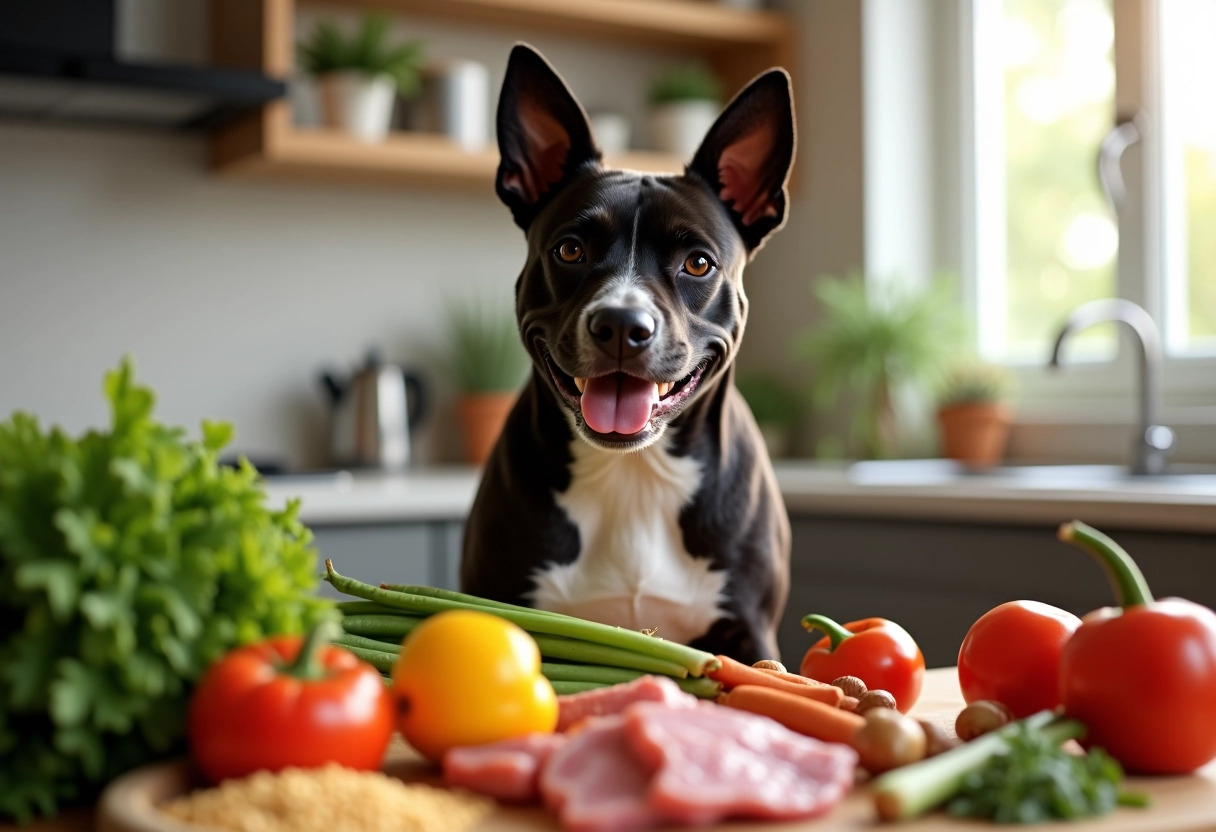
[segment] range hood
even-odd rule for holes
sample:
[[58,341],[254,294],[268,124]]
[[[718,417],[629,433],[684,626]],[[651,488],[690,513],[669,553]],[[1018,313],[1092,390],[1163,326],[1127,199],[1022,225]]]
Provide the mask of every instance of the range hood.
[[214,126],[286,94],[286,84],[256,72],[206,66],[126,61],[117,58],[115,47],[115,6],[113,0],[24,0],[0,3],[0,117],[172,128],[200,128]]

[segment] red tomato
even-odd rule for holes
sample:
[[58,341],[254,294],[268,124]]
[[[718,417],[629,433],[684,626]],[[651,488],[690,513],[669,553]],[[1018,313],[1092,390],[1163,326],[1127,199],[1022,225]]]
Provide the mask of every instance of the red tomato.
[[289,766],[316,767],[332,762],[351,768],[370,770],[379,769],[394,728],[394,702],[377,670],[343,648],[327,646],[329,627],[323,622],[305,640],[298,637],[276,637],[230,651],[205,673],[192,696],[188,731],[192,755],[202,772],[213,782],[265,770],[276,771]]
[[1059,687],[1060,656],[1066,643],[1082,622],[1078,617],[1062,609],[1035,601],[1012,601],[1000,605],[981,616],[972,626],[963,640],[958,659],[958,679],[965,701],[994,700],[1007,706],[1016,718],[1022,718],[1041,710],[1054,708],[1060,704]]

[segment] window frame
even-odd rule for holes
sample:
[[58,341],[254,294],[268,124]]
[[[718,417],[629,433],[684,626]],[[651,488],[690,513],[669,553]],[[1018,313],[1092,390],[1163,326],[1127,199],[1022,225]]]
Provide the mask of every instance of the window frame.
[[[1005,280],[979,280],[980,274],[1005,274],[1005,247],[1003,97],[983,94],[1002,70],[999,46],[990,42],[1003,4],[989,0],[960,0],[958,39],[960,159],[960,252],[965,306],[977,325],[977,350],[1000,337],[1005,306],[1000,302]],[[1122,169],[1129,198],[1118,218],[1120,242],[1116,268],[1116,293],[1143,306],[1159,324],[1166,342],[1166,244],[1163,212],[1166,165],[1161,130],[1151,129],[1122,156]],[[1019,412],[1034,421],[1057,416],[1071,420],[1096,411],[1131,423],[1138,394],[1136,346],[1121,326],[1115,356],[1108,360],[1083,361],[1072,358],[1066,346],[1062,370],[1048,371],[1046,354],[1040,363],[1006,363],[1017,383]],[[1160,0],[1112,0],[1115,21],[1116,117],[1121,123],[1143,110],[1152,125],[1160,125],[1161,78],[1158,50],[1160,39]],[[1208,418],[1193,409],[1216,407],[1216,355],[1172,355],[1167,351],[1164,372],[1165,418]]]

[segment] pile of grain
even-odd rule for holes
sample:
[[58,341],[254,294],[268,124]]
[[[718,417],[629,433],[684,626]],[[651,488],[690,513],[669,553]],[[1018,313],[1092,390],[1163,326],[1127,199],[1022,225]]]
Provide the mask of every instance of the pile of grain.
[[289,768],[277,773],[259,772],[245,778],[225,781],[215,788],[198,791],[177,799],[162,807],[166,814],[195,825],[238,832],[429,832],[457,832],[475,825],[493,809],[494,802],[468,793],[458,793],[422,784],[407,784],[379,772],[361,772],[334,765],[316,769]]

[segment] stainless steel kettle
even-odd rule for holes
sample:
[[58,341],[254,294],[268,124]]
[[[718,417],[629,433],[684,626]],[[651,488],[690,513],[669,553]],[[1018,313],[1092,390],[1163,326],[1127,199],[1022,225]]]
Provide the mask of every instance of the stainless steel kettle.
[[330,372],[321,373],[321,381],[331,401],[330,459],[332,465],[342,467],[367,467],[393,471],[405,470],[411,459],[410,429],[424,416],[426,402],[423,383],[418,376],[398,366],[382,362],[374,349],[368,353],[364,366],[345,380]]

